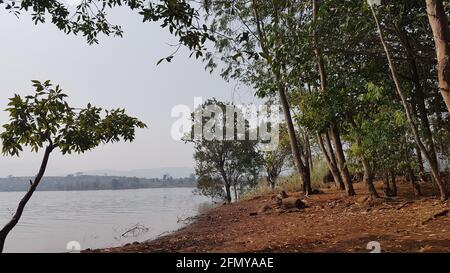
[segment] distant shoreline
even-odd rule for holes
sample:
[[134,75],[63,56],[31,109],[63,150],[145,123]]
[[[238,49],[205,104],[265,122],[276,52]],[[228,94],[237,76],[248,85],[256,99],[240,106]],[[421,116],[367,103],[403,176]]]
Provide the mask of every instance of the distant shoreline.
[[[86,191],[109,190],[123,190],[136,189],[159,188],[191,188],[196,187],[196,180],[194,174],[188,177],[174,178],[169,175],[166,175],[162,178],[145,178],[131,177],[109,176],[85,175],[73,176],[75,175],[69,175],[64,177],[60,176],[52,176],[44,177],[37,190],[38,191]],[[15,177],[11,176],[7,178],[0,178],[0,192],[20,192],[27,191],[29,186],[29,181],[34,177]]]
[[[139,188],[135,188],[115,189],[99,189],[95,190],[91,189],[68,190],[36,190],[36,192],[76,192],[97,191],[123,191],[132,190],[153,189],[170,189],[181,188],[194,189],[197,187],[193,186],[168,186],[166,187],[157,187]],[[18,190],[4,191],[0,190],[0,193],[8,193],[27,192],[24,190]]]

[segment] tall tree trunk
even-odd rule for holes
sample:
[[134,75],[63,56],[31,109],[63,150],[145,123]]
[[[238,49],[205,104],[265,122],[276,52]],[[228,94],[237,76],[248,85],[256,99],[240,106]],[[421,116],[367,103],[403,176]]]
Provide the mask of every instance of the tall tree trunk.
[[[318,35],[318,34],[315,28],[313,31],[313,38],[314,52],[317,59],[317,67],[318,67],[321,86],[321,90],[323,93],[326,89],[327,83],[327,77],[321,48],[319,44]],[[312,0],[312,4],[313,22],[315,23],[317,20],[318,9],[317,4],[317,0]]]
[[[332,145],[330,137],[328,132],[326,132],[325,135],[326,144],[327,146],[330,158],[330,159],[332,163],[336,168],[337,170],[337,162],[336,157],[333,146]],[[340,176],[340,181],[342,181],[342,177],[341,177],[338,169],[339,178]],[[341,189],[344,190],[345,190],[345,186]],[[343,186],[343,181],[342,184]]]
[[417,182],[416,177],[411,167],[408,167],[407,170],[407,179],[411,184],[413,188],[414,193],[416,197],[420,197],[422,196],[421,187],[420,189],[420,184]]
[[[331,124],[331,132],[334,143],[336,148],[336,152],[338,164],[338,168],[340,172],[345,188],[347,195],[351,196],[355,194],[350,175],[348,169],[345,165],[345,156],[342,147],[340,136],[335,124]],[[317,31],[314,28],[313,35],[314,52],[317,59],[317,65],[319,73],[320,78],[321,92],[324,93],[326,89],[327,85],[327,77],[323,57],[321,48],[319,43]],[[318,8],[317,7],[317,0],[312,0],[312,5],[313,21],[315,22],[317,19]]]
[[304,131],[303,133],[304,146],[304,156],[303,156],[305,167],[307,166],[307,167],[310,171],[310,162],[311,160],[309,150],[308,152],[309,146],[309,140],[307,135]]
[[391,171],[391,176],[392,186],[393,196],[397,196],[398,192],[397,186],[396,175],[394,171]]
[[346,188],[339,170],[337,161],[335,153],[330,139],[329,132],[325,133],[326,142],[329,152],[330,158],[333,164],[338,176],[339,189],[344,191]]
[[224,168],[223,162],[222,161],[220,168],[220,173],[222,177],[224,184],[226,194],[225,198],[226,198],[227,203],[231,203],[232,199],[231,194],[231,178],[228,177],[227,173]]
[[414,192],[415,196],[419,197],[422,195],[421,191],[420,186],[416,180],[416,177],[414,172],[409,162],[409,153],[408,149],[406,135],[403,139],[404,147],[404,156],[405,162],[408,162],[406,169],[406,177],[413,187]]
[[[419,175],[421,180],[424,181],[425,181],[425,172],[423,160],[422,153],[419,146],[416,143],[415,145],[415,149],[417,160],[418,165],[419,169]],[[412,112],[414,116],[417,111],[417,107],[415,101],[413,100],[411,104],[412,108]]]
[[336,165],[336,162],[331,159],[331,155],[332,151],[329,153],[325,148],[322,137],[319,133],[317,136],[318,143],[321,150],[324,155],[326,161],[329,169],[332,175],[338,189],[342,190],[346,190],[343,182]]
[[[266,58],[266,59],[275,78],[275,83],[284,115],[290,141],[292,153],[294,157],[294,162],[299,173],[303,189],[305,195],[309,195],[312,191],[310,178],[309,167],[305,166],[301,157],[303,153],[298,141],[293,123],[289,105],[284,84],[283,84],[279,66],[275,65],[271,60],[271,58]],[[269,51],[266,44],[266,37],[264,36],[264,32],[258,8],[258,4],[257,0],[252,0],[252,5],[257,29],[257,33],[262,51],[269,57]],[[274,18],[275,24],[278,24],[278,18]]]
[[442,0],[426,0],[428,18],[433,32],[435,43],[438,63],[437,70],[440,91],[442,95],[448,110],[450,113],[450,29],[448,25],[447,15],[444,8]]
[[401,42],[407,53],[408,62],[409,62],[412,75],[412,80],[415,87],[415,95],[413,98],[413,110],[417,108],[419,114],[419,118],[423,132],[430,155],[431,158],[434,162],[435,165],[437,161],[436,151],[430,124],[426,107],[425,102],[425,95],[421,81],[416,60],[414,51],[410,43],[408,35],[406,31],[402,28],[395,24],[395,28],[397,33],[400,38]]
[[339,133],[335,126],[332,126],[331,131],[332,138],[336,149],[336,153],[337,165],[344,183],[346,192],[348,196],[353,196],[356,194],[354,190],[352,180],[350,174],[346,165],[346,161],[345,156],[343,149],[342,144]]
[[297,168],[299,174],[302,181],[303,188],[305,195],[309,195],[312,191],[311,186],[310,175],[301,157],[302,153],[298,143],[294,126],[292,121],[292,117],[290,111],[290,107],[288,103],[284,89],[279,82],[278,91],[279,97],[281,102],[285,119],[287,125],[288,133],[290,141],[292,153],[294,156],[294,162]]
[[421,141],[419,132],[415,123],[409,106],[404,93],[400,85],[394,65],[389,51],[382,32],[381,27],[374,9],[371,5],[371,9],[376,25],[377,29],[379,33],[380,40],[383,46],[389,65],[391,72],[396,88],[398,94],[401,100],[402,105],[404,108],[408,122],[410,126],[415,140],[421,151],[424,155],[430,165],[432,175],[438,187],[440,192],[441,200],[444,201],[448,199],[448,192],[445,184],[441,176],[438,162],[434,162],[422,141]]
[[309,165],[309,167],[310,173],[313,169],[314,165],[312,156],[311,147],[311,146],[308,134],[305,131],[305,141],[306,155],[308,159]]
[[420,180],[424,182],[426,182],[425,175],[425,171],[422,154],[418,145],[414,145],[416,153],[417,160],[418,162],[419,172]]
[[234,191],[235,201],[239,200],[238,199],[237,186],[235,183],[233,186]]
[[30,179],[31,184],[28,190],[24,196],[20,201],[16,210],[12,218],[0,231],[0,253],[4,252],[3,251],[6,238],[10,231],[16,226],[20,219],[26,205],[32,196],[39,184],[45,172],[50,154],[54,147],[50,146],[45,149],[45,150],[43,159],[38,173],[32,183]]
[[231,203],[232,199],[231,194],[231,185],[229,183],[225,183],[226,199],[227,203]]
[[372,172],[369,161],[367,159],[363,154],[361,157],[360,155],[360,160],[362,164],[364,172],[364,176],[363,180],[367,188],[369,195],[373,198],[379,198],[379,196],[377,192],[373,183],[373,177]]
[[274,190],[275,186],[275,182],[273,178],[269,175],[268,174],[266,178],[269,185],[272,190]]
[[386,172],[384,175],[384,184],[386,193],[390,193],[392,189],[391,189],[389,181],[389,177],[390,178],[388,173]]

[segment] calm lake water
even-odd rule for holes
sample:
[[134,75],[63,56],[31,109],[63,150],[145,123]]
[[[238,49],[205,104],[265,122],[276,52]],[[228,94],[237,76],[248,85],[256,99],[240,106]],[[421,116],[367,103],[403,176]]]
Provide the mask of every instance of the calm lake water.
[[[191,188],[160,188],[156,189],[143,189],[112,191],[36,192],[28,204],[18,225],[12,231],[7,239],[4,252],[67,252],[67,243],[73,241],[80,242],[81,249],[118,246],[129,242],[149,240],[167,232],[173,231],[183,226],[178,220],[193,216],[211,207],[209,199],[194,195]],[[8,221],[24,193],[20,192],[0,192],[0,225],[2,226]]]

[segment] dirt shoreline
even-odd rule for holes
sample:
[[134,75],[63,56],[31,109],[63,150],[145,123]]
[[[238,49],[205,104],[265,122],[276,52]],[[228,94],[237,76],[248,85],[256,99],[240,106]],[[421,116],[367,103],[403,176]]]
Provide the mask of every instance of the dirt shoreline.
[[[261,196],[228,205],[220,205],[203,214],[197,216],[193,222],[174,232],[151,241],[129,244],[119,247],[90,250],[84,252],[180,252],[184,253],[193,252],[231,253],[242,252],[369,252],[366,245],[373,240],[380,243],[382,252],[450,252],[450,229],[449,202],[441,202],[433,194],[433,186],[423,184],[424,197],[414,198],[411,186],[405,183],[399,183],[399,198],[384,198],[374,201],[366,200],[364,187],[360,182],[354,185],[359,195],[353,197],[346,197],[340,192],[334,189],[324,189],[322,194],[304,197],[295,192],[289,195],[301,197],[308,207],[300,210],[280,210],[274,200],[274,194]],[[381,183],[377,183],[377,187],[381,192]]]

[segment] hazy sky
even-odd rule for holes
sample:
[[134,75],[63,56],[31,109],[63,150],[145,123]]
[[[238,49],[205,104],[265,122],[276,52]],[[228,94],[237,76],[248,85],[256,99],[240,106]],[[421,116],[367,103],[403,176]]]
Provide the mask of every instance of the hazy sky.
[[[1,85],[0,108],[5,109],[9,97],[16,93],[24,95],[33,93],[30,80],[50,80],[54,83],[58,83],[70,97],[70,101],[75,106],[83,106],[90,102],[95,105],[107,108],[123,107],[127,109],[128,113],[139,118],[148,124],[150,128],[137,131],[137,137],[134,143],[121,143],[105,145],[83,155],[61,156],[58,151],[53,154],[49,162],[48,175],[61,175],[81,171],[104,169],[128,170],[145,168],[193,166],[192,146],[172,140],[170,133],[171,125],[177,119],[171,117],[171,109],[178,104],[183,104],[193,107],[195,95],[205,98],[214,97],[229,100],[233,99],[236,103],[257,102],[252,97],[252,90],[245,87],[236,88],[236,84],[228,84],[216,74],[211,75],[203,70],[204,64],[194,59],[189,59],[187,50],[182,50],[170,64],[166,63],[156,66],[157,61],[171,53],[175,49],[168,44],[173,44],[177,41],[164,29],[153,23],[142,23],[140,16],[125,9],[117,10],[110,14],[111,22],[122,25],[125,32],[124,38],[102,38],[99,45],[89,46],[83,37],[67,36],[50,23],[34,26],[30,16],[24,14],[18,19],[2,9],[0,13],[0,79]],[[15,175],[34,175],[40,163],[41,155],[25,151],[20,158],[0,157],[0,176]],[[0,111],[0,123],[4,124],[8,119],[6,112]]]

